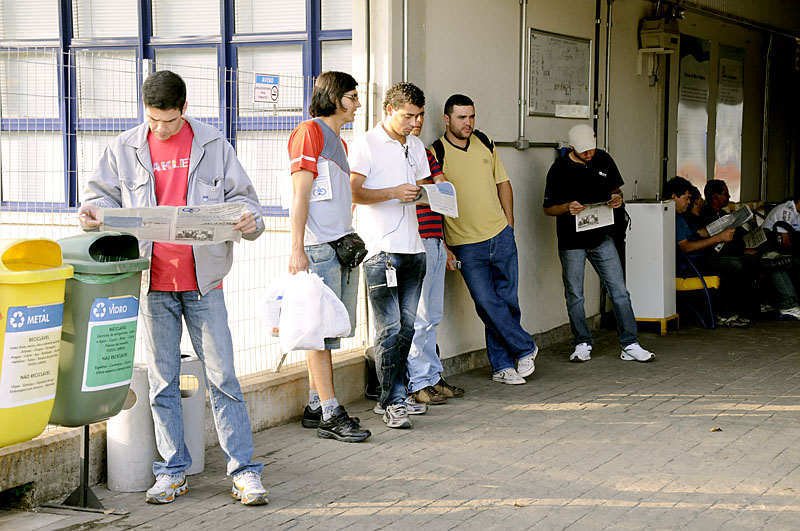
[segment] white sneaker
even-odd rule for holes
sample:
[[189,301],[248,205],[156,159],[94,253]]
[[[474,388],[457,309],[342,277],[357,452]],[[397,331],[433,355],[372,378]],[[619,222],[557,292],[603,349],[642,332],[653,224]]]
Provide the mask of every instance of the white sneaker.
[[248,471],[240,474],[233,478],[232,494],[233,498],[239,499],[243,505],[259,505],[268,504],[267,492],[262,485],[260,475],[252,471]]
[[783,310],[780,310],[779,315],[779,319],[794,320],[800,320],[800,307],[796,306],[791,308]]
[[146,503],[162,504],[170,503],[178,496],[182,495],[188,491],[188,485],[186,481],[185,474],[182,472],[174,475],[160,474],[157,476],[155,484],[146,492]]
[[572,362],[585,362],[590,360],[591,356],[592,346],[587,343],[581,343],[577,345],[576,344],[574,352],[570,356],[569,360]]
[[500,371],[493,374],[492,379],[494,381],[511,385],[519,385],[527,383],[524,378],[520,376],[514,368],[509,368]]
[[538,345],[535,345],[534,351],[530,354],[518,360],[517,367],[517,371],[518,375],[524,378],[530,376],[534,372],[535,368],[534,361],[538,353]]
[[656,357],[654,354],[644,349],[636,342],[625,347],[622,351],[620,357],[622,360],[629,361],[633,360],[641,362],[647,362],[652,360]]

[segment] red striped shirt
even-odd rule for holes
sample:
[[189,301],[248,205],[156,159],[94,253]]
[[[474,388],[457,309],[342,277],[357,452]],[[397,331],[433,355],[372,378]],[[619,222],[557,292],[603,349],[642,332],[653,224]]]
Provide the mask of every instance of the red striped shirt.
[[[441,214],[432,211],[428,205],[417,205],[416,208],[419,226],[419,233],[422,238],[427,238],[434,237],[443,238],[443,219]],[[430,151],[426,148],[426,153],[430,167],[431,177],[425,179],[426,182],[433,183],[433,178],[443,174],[441,167],[439,163]]]

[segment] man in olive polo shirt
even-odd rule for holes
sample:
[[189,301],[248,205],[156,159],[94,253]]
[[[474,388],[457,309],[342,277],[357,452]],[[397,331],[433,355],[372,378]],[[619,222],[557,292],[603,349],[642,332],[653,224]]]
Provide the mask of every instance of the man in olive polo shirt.
[[445,217],[445,237],[447,245],[461,263],[461,272],[472,297],[478,314],[485,326],[487,354],[492,368],[494,381],[514,385],[526,383],[524,378],[534,373],[534,360],[539,350],[531,335],[523,329],[520,322],[521,314],[518,298],[518,259],[514,236],[513,199],[511,184],[493,143],[486,135],[474,129],[475,115],[474,103],[468,96],[457,94],[447,99],[444,109],[445,134],[431,146],[445,174],[456,188],[459,218]]

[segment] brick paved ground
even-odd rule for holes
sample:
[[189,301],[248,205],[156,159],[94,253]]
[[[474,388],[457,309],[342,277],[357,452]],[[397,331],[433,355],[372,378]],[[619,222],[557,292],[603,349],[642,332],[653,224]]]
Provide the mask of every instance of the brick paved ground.
[[268,507],[243,507],[230,497],[230,485],[219,449],[208,450],[206,472],[189,478],[190,492],[168,506],[145,505],[143,494],[115,494],[101,486],[94,489],[106,506],[130,510],[130,516],[66,515],[49,509],[40,514],[0,512],[1,529],[214,529],[421,529],[604,529],[800,529],[800,323],[765,322],[746,330],[703,330],[691,327],[663,338],[651,333],[642,333],[642,343],[657,353],[657,361],[647,364],[619,361],[615,334],[601,332],[590,363],[569,364],[569,344],[543,350],[528,385],[512,387],[490,382],[488,368],[452,377],[452,381],[468,389],[468,395],[415,418],[413,430],[388,430],[366,401],[349,407],[374,434],[362,444],[347,444],[319,439],[296,423],[256,434],[256,454],[265,464],[264,481],[271,493]]

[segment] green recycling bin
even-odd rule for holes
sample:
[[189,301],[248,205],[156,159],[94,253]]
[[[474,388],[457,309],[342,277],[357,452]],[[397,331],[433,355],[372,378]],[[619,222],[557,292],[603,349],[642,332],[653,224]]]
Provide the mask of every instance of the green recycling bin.
[[138,241],[134,235],[112,232],[92,232],[59,240],[65,264],[73,265],[76,274],[66,284],[57,391],[50,423],[70,427],[82,426],[108,418],[117,414],[124,404],[132,376],[139,302],[141,275],[149,266],[148,260],[140,257]]

